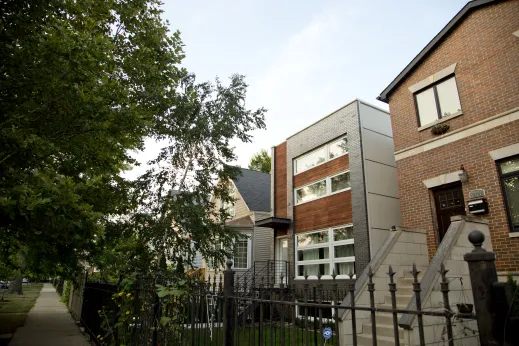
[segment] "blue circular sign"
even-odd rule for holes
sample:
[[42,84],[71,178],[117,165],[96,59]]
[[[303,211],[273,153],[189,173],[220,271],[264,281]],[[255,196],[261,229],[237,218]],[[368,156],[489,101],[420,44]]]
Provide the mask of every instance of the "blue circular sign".
[[326,340],[327,340],[331,338],[333,333],[331,328],[328,327],[323,330],[323,335]]

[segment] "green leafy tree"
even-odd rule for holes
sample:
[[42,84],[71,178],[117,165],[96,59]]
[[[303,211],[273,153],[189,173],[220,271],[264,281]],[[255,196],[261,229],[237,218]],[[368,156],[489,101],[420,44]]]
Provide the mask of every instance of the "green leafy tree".
[[259,171],[266,173],[270,173],[271,171],[271,157],[270,157],[265,149],[261,149],[260,152],[253,155],[248,166],[249,169]]
[[185,71],[178,67],[183,57],[182,46],[178,32],[170,33],[161,17],[158,1],[87,0],[81,1],[57,0],[36,0],[32,1],[0,1],[0,237],[6,246],[1,253],[3,262],[10,266],[12,255],[23,250],[27,255],[27,266],[63,271],[62,275],[71,276],[103,237],[105,224],[115,215],[125,214],[130,208],[130,184],[119,176],[120,171],[134,163],[128,151],[142,149],[145,136],[156,132],[158,123],[176,103],[175,89]]

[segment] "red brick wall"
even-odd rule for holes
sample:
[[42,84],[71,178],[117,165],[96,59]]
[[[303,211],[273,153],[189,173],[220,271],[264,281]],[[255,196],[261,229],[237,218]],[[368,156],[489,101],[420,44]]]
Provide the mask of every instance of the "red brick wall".
[[457,62],[455,74],[460,97],[463,115],[448,121],[451,131],[519,106],[519,38],[512,34],[519,29],[519,0],[510,0],[478,9],[469,14],[464,20],[416,69],[389,97],[390,110],[396,151],[424,141],[433,137],[429,130],[418,132],[418,121],[413,96],[408,87]]
[[[511,0],[482,8],[471,13],[418,67],[390,96],[389,100],[396,152],[435,137],[427,130],[417,132],[418,125],[413,96],[408,87],[456,62],[456,75],[463,115],[448,121],[452,131],[514,108],[519,107],[519,38],[511,34],[518,30],[519,0]],[[434,218],[430,193],[423,183],[424,180],[455,171],[463,164],[469,175],[469,181],[462,186],[466,203],[469,199],[468,191],[478,188],[485,189],[490,211],[489,215],[484,216],[489,222],[494,252],[498,258],[496,264],[499,271],[519,271],[519,238],[510,238],[508,222],[496,165],[487,152],[519,142],[519,120],[417,155],[397,161],[402,216],[403,224],[408,227],[424,229],[428,231],[429,252],[432,257],[436,249],[436,236],[433,223]]]
[[316,167],[294,176],[294,187],[296,188],[304,185],[327,177],[348,169],[349,167],[349,155],[345,155],[340,157],[324,163]]
[[488,219],[492,240],[493,248],[497,258],[496,264],[499,271],[519,271],[519,238],[509,238],[509,227],[496,165],[490,156],[489,151],[519,142],[519,120],[496,128],[449,144],[426,152],[397,161],[402,217],[403,224],[408,227],[424,229],[428,231],[427,236],[430,256],[434,255],[436,248],[436,237],[433,228],[433,215],[429,190],[423,185],[423,180],[459,170],[462,163],[469,176],[468,182],[462,185],[463,189],[465,202],[469,200],[469,191],[478,188],[484,188],[489,205],[489,214],[483,217]]
[[275,147],[275,175],[274,179],[275,189],[275,205],[274,216],[281,218],[287,218],[287,167],[286,163],[287,157],[287,143],[285,142]]
[[345,191],[333,195],[299,205],[294,208],[294,214],[296,230],[297,233],[309,231],[329,227],[351,223],[352,221],[351,191]]

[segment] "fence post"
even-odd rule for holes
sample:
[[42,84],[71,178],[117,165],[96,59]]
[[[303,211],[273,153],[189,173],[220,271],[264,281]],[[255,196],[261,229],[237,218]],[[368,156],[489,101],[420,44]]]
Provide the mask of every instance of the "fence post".
[[492,287],[494,283],[498,281],[495,263],[495,254],[492,252],[487,252],[482,246],[486,236],[478,230],[474,230],[469,234],[468,239],[474,246],[474,250],[464,255],[464,259],[468,264],[478,327],[481,346],[500,345],[495,336],[494,331],[497,331],[495,310],[492,301]]
[[224,321],[223,319],[224,327],[224,346],[234,346],[234,296],[234,284],[235,272],[231,268],[233,264],[232,260],[227,260],[226,264],[227,268],[224,272]]

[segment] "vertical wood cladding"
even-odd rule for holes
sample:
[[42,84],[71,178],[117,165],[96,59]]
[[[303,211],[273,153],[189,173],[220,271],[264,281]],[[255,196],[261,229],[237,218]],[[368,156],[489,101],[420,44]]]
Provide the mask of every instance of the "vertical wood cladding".
[[346,170],[349,169],[349,155],[345,155],[327,162],[320,165],[316,167],[301,173],[294,176],[294,188],[296,188],[304,185],[327,177]]
[[296,233],[304,232],[351,223],[352,221],[352,213],[351,190],[349,190],[316,200],[299,205],[294,208],[295,214]]
[[275,175],[274,179],[275,189],[275,207],[274,216],[281,218],[287,218],[287,143],[285,142],[275,147]]

